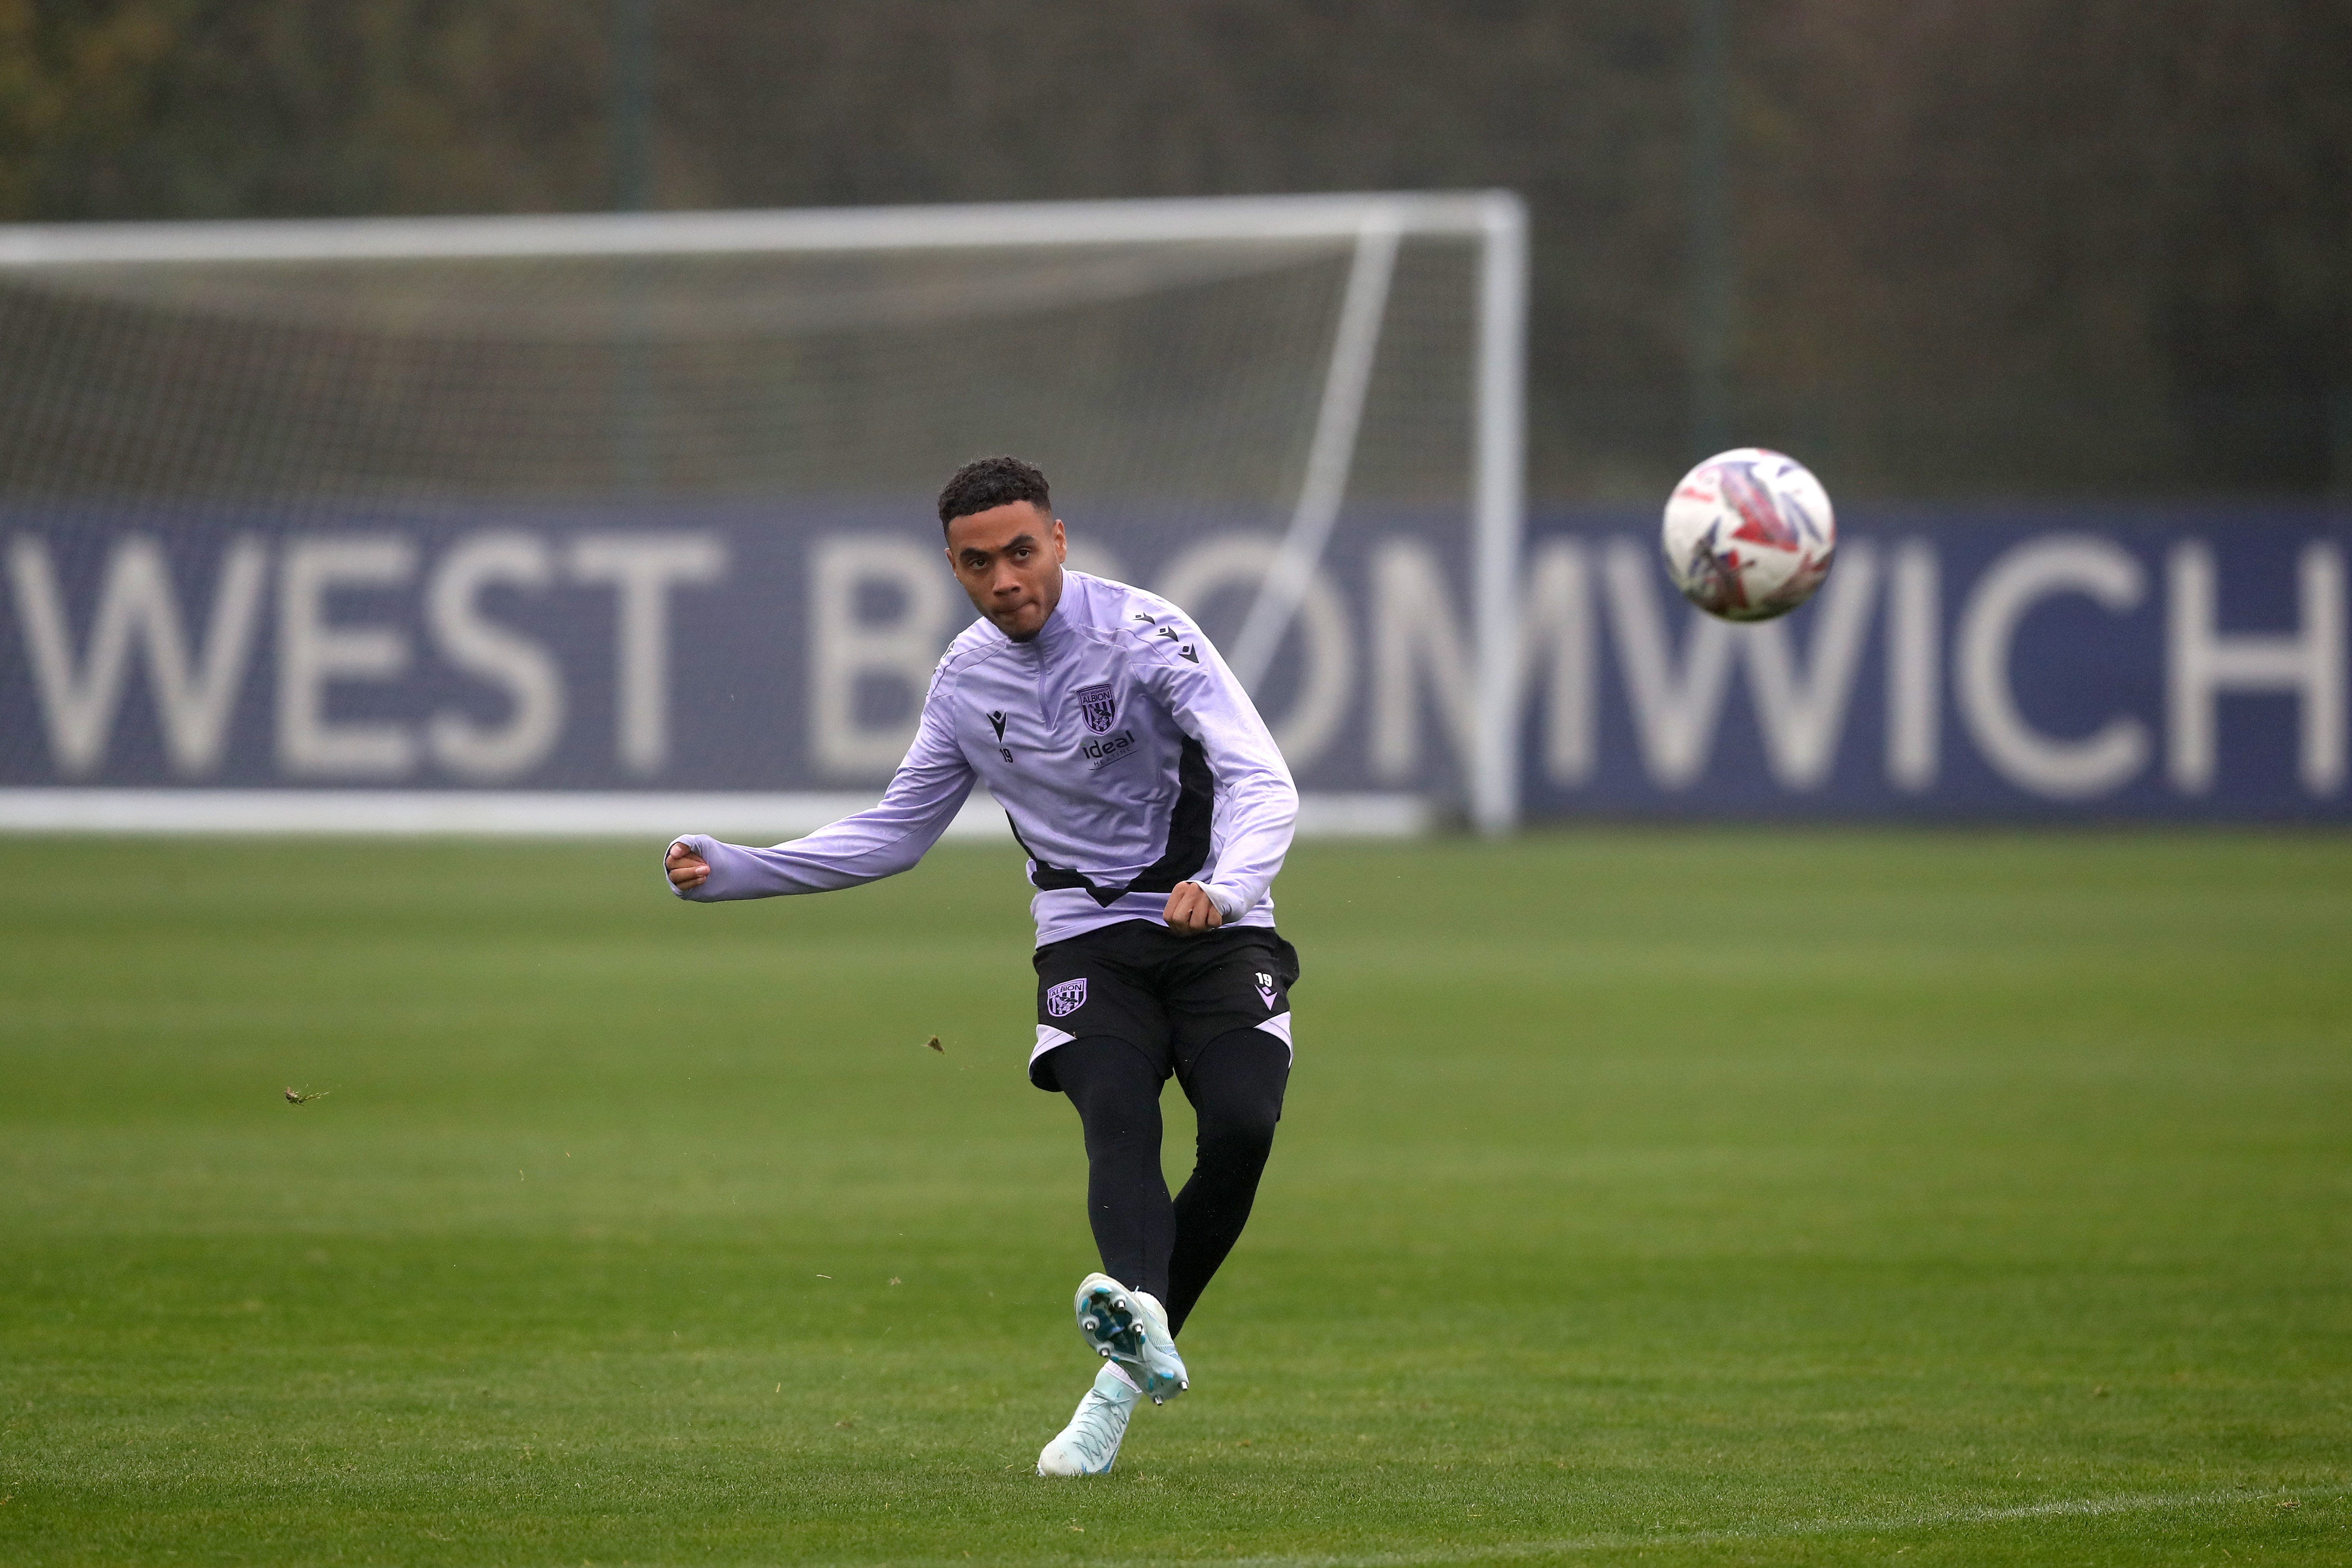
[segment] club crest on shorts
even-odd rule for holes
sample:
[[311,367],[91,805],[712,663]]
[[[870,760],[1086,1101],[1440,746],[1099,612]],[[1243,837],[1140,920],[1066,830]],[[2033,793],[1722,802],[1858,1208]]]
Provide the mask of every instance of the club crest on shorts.
[[1265,1005],[1271,1011],[1275,1005],[1276,989],[1274,978],[1271,974],[1259,971],[1255,975],[1256,988]]
[[1052,986],[1046,993],[1045,1004],[1048,1016],[1056,1018],[1066,1017],[1078,1010],[1086,1002],[1087,992],[1087,979],[1082,977]]
[[1116,704],[1113,687],[1108,682],[1078,689],[1073,692],[1073,699],[1077,704],[1087,729],[1092,733],[1104,733],[1109,730],[1115,719]]

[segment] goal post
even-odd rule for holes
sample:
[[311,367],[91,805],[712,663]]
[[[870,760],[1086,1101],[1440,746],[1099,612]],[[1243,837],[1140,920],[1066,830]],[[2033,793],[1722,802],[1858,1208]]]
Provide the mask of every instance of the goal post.
[[954,460],[1000,448],[1034,457],[1054,479],[1076,556],[1169,593],[1203,619],[1286,738],[1314,817],[1364,827],[1454,808],[1488,834],[1517,824],[1528,233],[1518,198],[1485,191],[779,211],[0,227],[0,825],[181,827],[237,817],[235,800],[300,793],[303,822],[507,827],[543,801],[545,821],[634,823],[629,805],[756,798],[779,821],[877,783],[927,664],[961,624],[924,503]]

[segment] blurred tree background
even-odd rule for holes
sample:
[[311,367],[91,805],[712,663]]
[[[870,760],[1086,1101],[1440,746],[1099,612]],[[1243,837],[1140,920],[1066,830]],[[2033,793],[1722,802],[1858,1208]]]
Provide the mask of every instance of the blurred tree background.
[[2352,491],[2352,5],[2331,0],[0,0],[0,218],[37,221],[815,205],[1497,185],[1523,192],[1536,220],[1532,485],[1538,499],[1650,498],[1717,435],[1789,447],[1834,476],[1841,492],[1913,498]]

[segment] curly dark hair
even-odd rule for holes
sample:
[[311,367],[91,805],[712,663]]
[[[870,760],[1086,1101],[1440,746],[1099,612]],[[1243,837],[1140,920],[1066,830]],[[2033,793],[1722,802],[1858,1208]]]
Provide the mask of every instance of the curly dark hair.
[[1050,518],[1052,510],[1048,482],[1039,468],[1015,457],[996,455],[967,462],[953,473],[939,497],[938,509],[943,530],[957,518],[984,511],[1013,501],[1030,501]]

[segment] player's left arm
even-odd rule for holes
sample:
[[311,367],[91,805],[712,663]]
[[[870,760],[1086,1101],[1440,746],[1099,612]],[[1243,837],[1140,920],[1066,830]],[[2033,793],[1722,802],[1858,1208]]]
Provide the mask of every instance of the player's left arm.
[[1297,793],[1286,763],[1250,697],[1209,640],[1185,623],[1163,621],[1160,625],[1180,634],[1172,638],[1151,633],[1143,637],[1146,687],[1161,700],[1181,729],[1202,746],[1217,786],[1216,810],[1221,839],[1213,881],[1181,883],[1171,893],[1162,915],[1171,929],[1191,933],[1210,930],[1242,917],[1264,900],[1291,844],[1297,807]]

